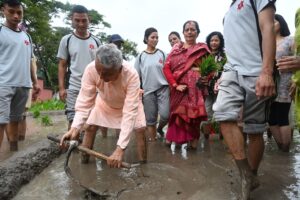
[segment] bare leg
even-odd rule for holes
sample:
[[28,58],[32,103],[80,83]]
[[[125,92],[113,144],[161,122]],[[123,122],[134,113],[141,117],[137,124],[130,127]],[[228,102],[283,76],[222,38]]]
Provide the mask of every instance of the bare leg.
[[287,152],[289,152],[290,142],[291,144],[292,133],[291,135],[292,131],[292,130],[290,126],[289,125],[285,126],[280,126],[279,128],[281,136],[282,142],[282,151]]
[[160,136],[164,138],[165,137],[165,133],[163,132],[163,128],[167,125],[168,121],[166,120],[160,120],[157,128],[157,132],[161,135]]
[[205,137],[205,139],[209,139],[210,131],[210,127],[209,129],[210,123],[209,121],[204,121],[206,122],[203,122],[201,127],[202,129],[202,131]]
[[1,124],[0,127],[0,149],[1,147],[1,146],[3,139],[5,128],[6,125],[5,124]]
[[18,139],[19,141],[23,141],[25,138],[27,126],[26,117],[25,115],[22,120],[19,122],[18,127]]
[[[83,139],[82,146],[87,147],[85,148],[93,149],[94,142],[97,130],[98,130],[98,126],[90,125],[86,128],[85,133]],[[81,162],[84,163],[88,163],[89,161],[89,155],[85,153],[82,153],[82,158]]]
[[68,126],[68,130],[70,130],[71,126],[73,121],[69,121]]
[[148,125],[147,128],[148,136],[150,141],[155,141],[156,139],[156,126],[154,125]]
[[253,171],[257,171],[259,167],[259,165],[262,159],[264,150],[264,145],[263,134],[248,134],[249,139],[248,152],[248,158],[250,166]]
[[250,168],[247,158],[246,158],[244,145],[245,143],[243,135],[236,122],[221,122],[220,124],[221,128],[225,141],[227,144],[235,160],[237,166],[240,172],[241,182],[241,199],[245,200],[249,199],[250,195],[251,185],[252,187],[253,174]]
[[268,138],[272,138],[272,133],[270,129],[270,127],[268,127],[267,132],[267,134]]
[[233,155],[234,159],[239,160],[245,159],[246,158],[244,146],[244,138],[242,133],[237,125],[237,123],[235,122],[221,122],[220,125],[225,141],[227,144],[230,150]]
[[271,126],[269,127],[272,134],[277,144],[279,149],[281,149],[283,141],[282,140],[279,126],[275,125],[276,126]]
[[198,146],[198,141],[200,140],[196,139],[194,139],[190,142],[191,148],[191,150],[196,150]]
[[137,146],[137,152],[138,158],[141,163],[146,163],[147,161],[147,147],[146,132],[146,128],[140,128],[135,130]]
[[10,143],[10,151],[18,151],[18,123],[20,122],[9,122],[7,126],[6,132],[7,130],[7,136]]
[[106,138],[107,136],[107,134],[108,128],[104,127],[100,127],[101,133],[103,138]]

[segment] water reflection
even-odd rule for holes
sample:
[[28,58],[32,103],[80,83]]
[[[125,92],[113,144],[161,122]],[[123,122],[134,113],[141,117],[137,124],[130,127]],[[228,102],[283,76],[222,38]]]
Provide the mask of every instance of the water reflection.
[[[74,175],[85,185],[96,189],[106,196],[105,199],[114,199],[129,200],[141,199],[145,200],[160,199],[185,199],[189,200],[210,199],[220,199],[229,200],[236,199],[236,194],[240,185],[238,177],[238,171],[235,166],[231,156],[223,142],[219,140],[217,135],[209,140],[200,139],[198,151],[185,151],[187,160],[183,159],[181,148],[176,149],[174,156],[169,147],[167,147],[160,141],[149,143],[149,162],[136,168],[128,169],[111,169],[107,166],[105,161],[92,158],[89,164],[84,165],[80,163],[80,154],[74,154],[70,161],[70,166]],[[299,134],[296,134],[291,154],[283,154],[278,151],[273,140],[266,139],[267,143],[266,150],[259,174],[259,178],[262,184],[260,188],[253,192],[252,199],[299,199],[300,175],[300,156],[298,146],[300,141]],[[63,171],[63,163],[66,155],[62,155],[59,159],[55,160],[47,169],[30,183],[21,189],[15,200],[30,200],[34,199],[53,200],[81,200],[91,198],[82,188],[70,181]],[[95,150],[108,155],[113,151],[116,143],[116,139],[113,135],[104,139],[97,135],[95,147]],[[135,142],[132,141],[125,154],[126,162],[134,163],[138,161],[135,150]]]
[[289,199],[300,199],[300,155],[299,151],[300,145],[300,137],[299,132],[295,132],[294,135],[293,146],[294,144],[294,149],[292,149],[292,152],[296,153],[295,154],[293,157],[293,161],[294,161],[293,165],[293,169],[292,176],[294,176],[295,180],[295,183],[291,184],[286,187],[288,188],[284,190],[284,192],[288,198]]

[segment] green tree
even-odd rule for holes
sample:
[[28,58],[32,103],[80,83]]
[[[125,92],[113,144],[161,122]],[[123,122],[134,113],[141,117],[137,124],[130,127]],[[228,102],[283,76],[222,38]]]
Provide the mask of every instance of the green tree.
[[[72,4],[68,3],[65,4],[59,1],[53,0],[23,0],[24,10],[24,22],[28,29],[27,30],[31,36],[34,44],[34,52],[38,61],[38,72],[40,76],[44,77],[46,87],[49,87],[57,92],[58,80],[58,68],[57,64],[58,62],[56,55],[61,38],[72,31],[70,24],[71,24],[69,14],[73,6]],[[110,28],[111,26],[108,22],[104,21],[104,16],[99,13],[95,10],[90,10],[89,14],[91,18],[91,22],[90,31],[99,37],[102,43],[107,42],[107,34],[99,31],[105,28]],[[136,43],[126,40],[124,47],[124,53],[126,58],[130,58],[130,56],[136,56]],[[68,16],[63,19],[67,26],[65,27],[52,27],[52,21],[54,18],[64,16],[62,15]]]
[[[38,59],[38,64],[40,72],[39,74],[43,75],[45,78],[45,85],[52,88],[53,90],[57,90],[58,80],[57,75],[58,71],[57,66],[57,60],[56,56],[60,40],[65,35],[71,32],[72,30],[70,26],[64,27],[52,27],[51,23],[53,18],[62,16],[69,13],[73,5],[67,3],[65,4],[61,2],[53,0],[24,0],[23,2],[25,7],[24,22],[28,27],[28,32],[31,36],[34,44],[34,51]],[[103,20],[103,15],[99,14],[96,10],[90,10],[91,19],[91,23],[92,31],[97,31],[98,27],[103,27],[110,28],[110,24]],[[70,25],[69,17],[65,18],[66,23]]]
[[[137,43],[131,41],[127,39],[125,39],[123,44],[122,47],[122,53],[126,59],[126,60],[130,60],[138,55],[137,48]],[[101,43],[108,43],[108,41],[111,36],[112,35],[107,35],[107,34],[103,32],[99,32],[96,36],[103,42]]]
[[123,49],[122,50],[123,54],[127,60],[131,60],[133,58],[131,57],[136,57],[138,54],[137,49],[136,51],[137,45],[137,43],[127,40],[125,40],[123,45]]

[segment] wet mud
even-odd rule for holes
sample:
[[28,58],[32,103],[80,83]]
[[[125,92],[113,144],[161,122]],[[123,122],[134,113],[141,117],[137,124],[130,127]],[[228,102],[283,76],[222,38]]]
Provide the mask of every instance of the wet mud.
[[[232,158],[223,142],[218,139],[218,135],[211,136],[209,140],[201,139],[197,151],[188,151],[187,157],[182,157],[180,148],[177,148],[174,156],[168,147],[166,147],[162,141],[150,142],[148,146],[148,163],[132,169],[112,169],[108,168],[105,161],[92,158],[89,164],[80,164],[80,153],[74,153],[70,160],[70,167],[76,179],[86,186],[95,189],[100,195],[94,195],[88,192],[69,179],[65,173],[63,167],[65,159],[65,155],[61,156],[50,164],[42,173],[21,189],[19,193],[15,196],[14,200],[26,200],[39,199],[50,200],[54,199],[59,200],[109,199],[130,200],[134,199],[153,200],[163,200],[167,199],[184,200],[198,200],[202,199],[209,200],[222,199],[226,200],[237,199],[240,183],[237,169]],[[300,138],[298,132],[294,134],[294,142],[290,153],[281,153],[277,148],[273,139],[265,138],[266,146],[264,157],[258,175],[262,185],[250,194],[252,199],[262,199],[266,200],[270,199],[300,199]],[[117,139],[113,132],[110,132],[108,137],[104,138],[99,134],[97,134],[95,150],[108,155],[114,150]],[[125,155],[125,161],[132,163],[137,162],[137,157],[135,151],[134,135]]]
[[5,136],[2,144],[0,154],[0,200],[10,199],[16,194],[22,186],[30,182],[35,176],[43,171],[51,162],[55,158],[60,155],[60,150],[57,145],[54,144],[46,139],[46,135],[50,133],[61,132],[63,128],[64,130],[66,125],[65,121],[65,117],[57,112],[55,112],[53,117],[52,113],[48,113],[53,120],[52,121],[58,126],[50,126],[46,127],[42,126],[40,121],[29,116],[28,116],[27,120],[28,130],[25,141],[19,141],[19,152],[10,152],[8,142]]
[[48,140],[44,139],[33,146],[29,148],[25,151],[16,153],[11,157],[1,163],[0,170],[0,199],[4,200],[12,198],[24,184],[28,183],[31,180],[45,168],[50,164],[53,159],[60,155],[60,150],[57,145],[51,144]]

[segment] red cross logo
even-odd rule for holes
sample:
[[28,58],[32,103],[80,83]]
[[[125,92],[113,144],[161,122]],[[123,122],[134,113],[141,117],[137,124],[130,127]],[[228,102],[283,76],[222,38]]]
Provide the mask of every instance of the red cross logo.
[[242,0],[238,5],[238,10],[241,10],[244,6],[244,1]]
[[95,48],[93,44],[90,44],[89,47],[90,49],[94,49]]

